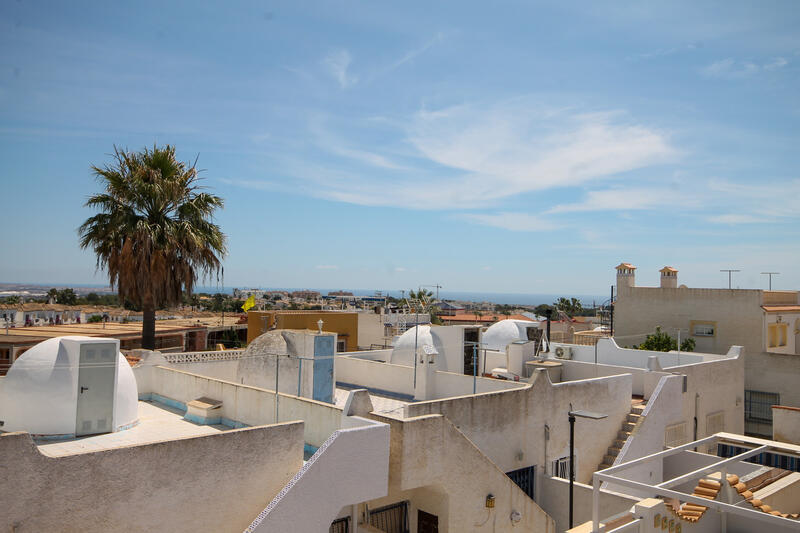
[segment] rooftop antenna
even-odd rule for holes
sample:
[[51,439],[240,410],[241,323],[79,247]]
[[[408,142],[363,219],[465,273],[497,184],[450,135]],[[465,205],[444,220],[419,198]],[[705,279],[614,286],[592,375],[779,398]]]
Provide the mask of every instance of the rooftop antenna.
[[731,274],[734,272],[739,272],[742,270],[732,269],[721,269],[720,272],[726,272],[728,273],[729,283],[729,287],[727,288],[731,289]]
[[768,275],[769,277],[769,289],[771,292],[772,288],[772,276],[774,275],[778,275],[781,273],[779,272],[761,272],[762,275]]

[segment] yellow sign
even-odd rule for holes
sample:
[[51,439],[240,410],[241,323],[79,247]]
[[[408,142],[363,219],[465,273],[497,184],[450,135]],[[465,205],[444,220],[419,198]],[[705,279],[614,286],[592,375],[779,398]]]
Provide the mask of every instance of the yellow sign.
[[245,312],[249,310],[251,308],[255,306],[255,299],[254,295],[251,294],[242,306],[242,310]]

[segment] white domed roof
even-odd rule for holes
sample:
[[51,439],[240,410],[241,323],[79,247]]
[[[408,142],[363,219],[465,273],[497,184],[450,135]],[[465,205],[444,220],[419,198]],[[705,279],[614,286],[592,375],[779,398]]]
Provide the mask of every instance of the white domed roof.
[[483,334],[482,339],[483,347],[490,350],[505,351],[507,345],[515,341],[522,340],[528,340],[527,331],[528,327],[538,327],[539,322],[509,319],[505,319],[491,325]]
[[423,353],[423,346],[428,345],[434,347],[439,354],[443,353],[441,342],[439,338],[432,331],[430,325],[421,325],[409,329],[401,335],[394,345],[390,359],[390,363],[408,366],[414,366],[414,356],[415,342],[417,347],[418,353]]
[[115,344],[117,353],[116,374],[114,378],[112,418],[109,430],[115,431],[135,423],[138,418],[138,390],[133,372],[125,357],[117,350],[120,342],[116,339],[70,336],[45,340],[24,352],[12,365],[0,388],[0,420],[4,421],[3,431],[26,431],[33,434],[50,435],[74,435],[76,431],[80,361],[80,344]]

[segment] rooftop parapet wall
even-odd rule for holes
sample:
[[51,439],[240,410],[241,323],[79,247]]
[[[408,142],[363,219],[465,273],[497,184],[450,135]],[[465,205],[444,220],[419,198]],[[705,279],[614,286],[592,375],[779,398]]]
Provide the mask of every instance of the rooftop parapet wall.
[[28,433],[9,433],[0,435],[0,489],[4,495],[0,518],[0,529],[7,531],[77,531],[92,533],[123,530],[133,532],[165,531],[193,533],[199,531],[242,531],[263,508],[264,502],[273,498],[303,464],[303,422],[292,422],[273,426],[241,429],[204,436],[53,458],[41,455]]
[[780,442],[795,444],[800,444],[800,408],[783,406],[772,406],[773,424],[773,439]]
[[[537,371],[532,378],[532,383],[517,389],[409,404],[406,408],[406,416],[411,417],[434,413],[444,415],[481,450],[505,472],[533,465],[545,465],[548,469],[551,461],[568,456],[569,444],[568,411],[586,409],[607,414],[608,418],[601,420],[583,420],[576,425],[576,441],[580,443],[576,473],[578,481],[588,481],[629,413],[633,379],[630,374],[553,384],[545,371]],[[545,435],[545,426],[549,426],[549,441]]]
[[[249,425],[275,424],[275,395],[274,391],[212,378],[161,366],[148,367],[148,366],[134,368],[138,380],[140,380],[139,394],[155,393],[183,403],[187,403],[203,396],[222,401],[222,416],[231,420]],[[278,421],[301,420],[305,421],[305,442],[318,447],[335,431],[340,427],[342,410],[331,404],[281,393],[279,396]]]
[[795,305],[800,304],[800,291],[763,291],[763,298],[762,305]]
[[665,352],[624,348],[620,347],[615,338],[600,338],[595,346],[591,346],[557,343],[552,343],[551,353],[558,345],[571,349],[571,360],[585,362],[625,367],[647,369],[650,356],[656,356],[661,367],[666,368],[712,360],[718,360],[731,357],[727,354],[718,354],[678,351]]
[[[335,359],[337,381],[343,384],[367,388],[377,392],[386,392],[410,398],[414,396],[414,367],[371,360],[353,356],[340,356]],[[513,389],[523,387],[524,383],[481,377],[475,377],[451,372],[431,371],[431,393],[428,399],[445,398],[472,394],[474,385],[477,392],[484,392]]]

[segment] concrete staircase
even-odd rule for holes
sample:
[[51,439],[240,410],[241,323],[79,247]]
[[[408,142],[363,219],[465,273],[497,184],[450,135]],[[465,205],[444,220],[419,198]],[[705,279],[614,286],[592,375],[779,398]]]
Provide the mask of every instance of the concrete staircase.
[[646,406],[643,402],[642,404],[633,405],[630,412],[618,433],[617,437],[609,448],[604,456],[603,461],[598,467],[598,471],[608,468],[613,464],[628,438],[643,418],[642,413]]

